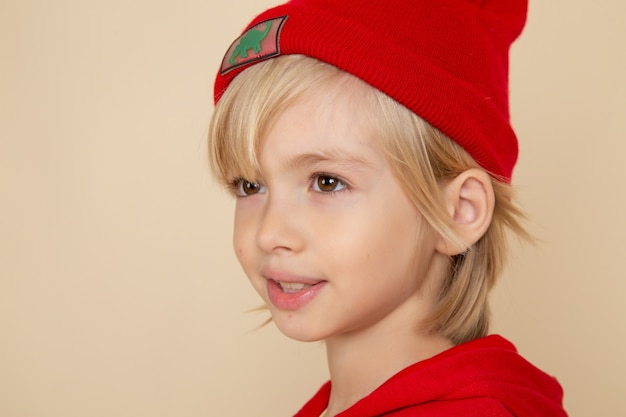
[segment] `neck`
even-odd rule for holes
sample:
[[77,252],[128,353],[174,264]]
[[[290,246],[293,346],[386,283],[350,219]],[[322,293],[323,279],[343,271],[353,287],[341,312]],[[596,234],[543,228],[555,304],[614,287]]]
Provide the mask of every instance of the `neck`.
[[[451,341],[441,336],[421,333],[415,327],[405,326],[401,328],[394,324],[399,321],[388,318],[365,330],[339,336],[326,340],[327,353],[332,389],[328,407],[325,416],[331,417],[348,408],[362,398],[369,394],[391,377],[403,369],[415,363],[431,357],[451,347]],[[405,314],[404,308],[410,313],[414,313],[414,304],[410,304],[391,314]]]

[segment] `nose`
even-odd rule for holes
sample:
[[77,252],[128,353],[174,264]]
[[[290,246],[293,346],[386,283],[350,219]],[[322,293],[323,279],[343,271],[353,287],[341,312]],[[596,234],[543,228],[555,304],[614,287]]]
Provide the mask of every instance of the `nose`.
[[297,252],[303,247],[303,226],[299,220],[299,210],[296,202],[286,198],[268,198],[268,199],[262,211],[256,235],[256,243],[262,250],[268,253],[280,251]]

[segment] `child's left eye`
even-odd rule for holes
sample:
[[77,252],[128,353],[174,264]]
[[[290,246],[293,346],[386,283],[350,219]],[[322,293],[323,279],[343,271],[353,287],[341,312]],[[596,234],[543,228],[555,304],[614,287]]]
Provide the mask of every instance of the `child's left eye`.
[[336,177],[331,175],[321,174],[317,174],[312,178],[313,182],[312,187],[314,191],[325,193],[337,192],[345,188],[346,184],[340,179]]

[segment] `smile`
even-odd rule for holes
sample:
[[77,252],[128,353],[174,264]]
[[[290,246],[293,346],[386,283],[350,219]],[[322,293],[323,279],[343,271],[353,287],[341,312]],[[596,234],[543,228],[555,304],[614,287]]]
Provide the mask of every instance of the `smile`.
[[325,286],[326,281],[308,282],[292,282],[278,281],[271,279],[267,279],[267,291],[270,303],[279,309],[293,311],[304,307],[317,297]]
[[313,284],[298,283],[288,282],[277,282],[277,283],[285,293],[291,293],[291,294],[299,292],[305,289],[305,288],[309,288],[313,286]]

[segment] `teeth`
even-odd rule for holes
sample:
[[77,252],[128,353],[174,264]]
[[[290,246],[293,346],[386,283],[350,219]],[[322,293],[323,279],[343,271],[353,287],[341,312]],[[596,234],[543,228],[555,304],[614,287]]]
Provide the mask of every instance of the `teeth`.
[[306,288],[313,286],[309,284],[300,283],[278,282],[278,283],[282,289],[285,293],[295,293],[301,291]]

